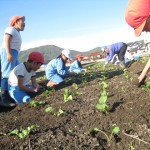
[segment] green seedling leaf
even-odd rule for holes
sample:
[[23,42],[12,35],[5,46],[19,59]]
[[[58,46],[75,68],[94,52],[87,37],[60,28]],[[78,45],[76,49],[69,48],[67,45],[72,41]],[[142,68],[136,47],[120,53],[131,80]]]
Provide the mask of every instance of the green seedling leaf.
[[37,101],[34,100],[30,101],[29,105],[32,107],[37,107],[35,106],[41,105],[47,103],[44,101]]
[[22,129],[22,133],[24,136],[28,136],[29,135],[31,130],[24,129],[23,131]]
[[101,96],[99,99],[99,103],[102,104],[106,103],[107,99],[107,96]]
[[73,83],[72,86],[77,90],[78,89],[78,85],[75,83]]
[[10,135],[18,135],[19,131],[18,129],[15,129],[8,134]]
[[51,106],[47,108],[46,107],[45,112],[50,112],[51,114],[54,110]]
[[114,125],[114,127],[112,129],[113,134],[118,134],[120,132],[120,128],[118,126]]
[[61,106],[58,111],[55,115],[58,117],[62,115],[63,114],[65,114],[64,110],[61,109]]
[[26,137],[27,136],[22,133],[20,133],[18,134],[19,138],[21,138],[22,139]]

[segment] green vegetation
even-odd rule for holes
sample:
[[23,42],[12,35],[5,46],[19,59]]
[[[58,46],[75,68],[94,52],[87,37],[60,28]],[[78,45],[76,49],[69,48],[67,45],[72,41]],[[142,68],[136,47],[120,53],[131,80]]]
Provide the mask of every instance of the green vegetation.
[[113,135],[119,134],[120,130],[120,128],[115,124],[113,125],[112,126],[111,133],[108,135],[103,131],[97,128],[93,128],[88,131],[91,133],[95,133],[100,132],[104,134],[107,140],[108,145],[110,145],[110,143],[112,139]]
[[30,135],[31,131],[32,131],[40,126],[35,125],[32,125],[30,126],[25,129],[20,130],[16,129],[15,129],[9,133],[7,134],[10,135],[16,135],[21,139],[22,139]]
[[108,93],[107,91],[108,85],[107,83],[103,81],[101,84],[100,82],[100,84],[102,88],[102,92],[100,97],[96,106],[97,109],[105,113],[108,113],[108,110],[109,106],[107,105]]
[[39,105],[42,105],[46,103],[45,101],[39,101],[33,100],[29,102],[29,104],[31,107],[35,107]]

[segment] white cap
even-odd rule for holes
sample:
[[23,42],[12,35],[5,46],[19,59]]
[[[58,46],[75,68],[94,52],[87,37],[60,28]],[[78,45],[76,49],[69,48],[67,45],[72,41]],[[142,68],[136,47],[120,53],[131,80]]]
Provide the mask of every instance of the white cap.
[[63,51],[62,49],[62,54],[64,54],[68,59],[72,58],[70,56],[70,50],[66,49],[64,49]]

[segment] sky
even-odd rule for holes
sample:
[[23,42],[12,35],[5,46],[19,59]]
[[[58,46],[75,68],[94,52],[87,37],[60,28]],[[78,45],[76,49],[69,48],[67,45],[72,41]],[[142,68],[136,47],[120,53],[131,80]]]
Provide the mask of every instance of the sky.
[[3,39],[5,28],[9,26],[9,22],[12,16],[18,15],[27,17],[25,21],[26,25],[24,31],[20,32],[22,39],[22,45],[21,50],[26,50],[30,48],[37,47],[43,45],[55,45],[59,47],[79,51],[87,51],[97,47],[105,46],[117,42],[126,42],[126,43],[143,39],[144,38],[144,34],[137,38],[134,34],[134,30],[126,23],[125,18],[125,10],[128,4],[128,0],[23,0],[0,0],[0,37],[0,42],[1,44]]

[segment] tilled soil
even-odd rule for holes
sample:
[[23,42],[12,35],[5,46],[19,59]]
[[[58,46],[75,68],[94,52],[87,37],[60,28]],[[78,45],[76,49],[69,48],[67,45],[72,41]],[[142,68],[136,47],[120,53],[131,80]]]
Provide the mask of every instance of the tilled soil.
[[[140,62],[134,62],[128,70],[129,77],[124,75],[124,71],[120,68],[111,69],[107,68],[106,74],[107,78],[106,82],[108,83],[108,107],[109,105],[108,113],[104,113],[96,109],[96,105],[101,94],[102,90],[101,86],[103,70],[100,64],[96,64],[87,68],[90,71],[85,74],[73,75],[65,79],[65,83],[54,89],[48,89],[47,92],[40,95],[33,100],[44,101],[47,103],[32,108],[28,103],[19,105],[12,109],[0,108],[0,150],[7,150],[11,149],[16,150],[135,150],[149,150],[150,148],[150,92],[144,90],[143,86],[139,87],[133,85],[130,79],[131,75],[134,76],[144,68],[145,64]],[[9,135],[10,132],[15,129],[22,130],[33,125],[38,125],[39,127],[31,131],[30,135],[21,139],[16,135]],[[68,102],[64,102],[64,89],[68,89],[79,94],[73,95],[73,100]],[[120,129],[119,134],[113,135],[109,142],[106,136],[110,136],[112,127],[115,123]],[[45,109],[51,105],[55,112],[51,113],[45,112]],[[97,128],[103,132],[96,132],[90,133],[90,129]],[[60,108],[66,112],[61,115],[56,115]],[[78,89],[73,88],[73,83],[77,83]],[[46,84],[42,80],[40,84]]]

